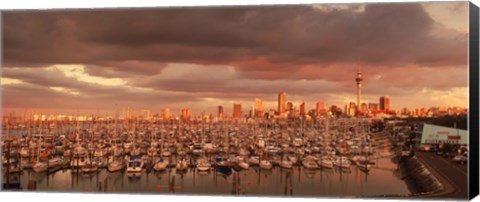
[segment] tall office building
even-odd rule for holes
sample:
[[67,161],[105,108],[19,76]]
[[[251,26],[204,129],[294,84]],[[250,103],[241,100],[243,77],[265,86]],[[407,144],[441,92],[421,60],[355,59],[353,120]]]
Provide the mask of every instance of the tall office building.
[[330,110],[329,108],[330,113],[334,116],[336,116],[338,111],[338,107],[335,105],[330,106]]
[[163,120],[169,120],[170,118],[170,109],[168,108],[164,108],[163,111]]
[[326,112],[326,110],[325,103],[321,101],[320,101],[318,102],[317,102],[316,106],[316,110],[317,116],[320,116],[325,114]]
[[242,114],[242,108],[241,104],[234,104],[233,107],[233,118],[241,118]]
[[285,113],[286,111],[286,94],[285,92],[281,92],[280,94],[279,92],[278,99],[278,112],[280,115]]
[[292,112],[293,110],[293,103],[292,102],[288,102],[287,104],[286,111],[288,112]]
[[369,103],[368,106],[369,110],[374,111],[379,110],[379,108],[378,103]]
[[218,106],[218,117],[219,119],[223,119],[224,117],[224,113],[223,106]]
[[390,106],[390,100],[388,96],[383,96],[381,97],[380,98],[380,110],[385,110],[383,111],[387,112],[391,109],[389,108]]
[[356,102],[350,102],[348,108],[348,115],[351,116],[355,116],[357,111],[357,107],[355,103]]
[[306,115],[305,103],[303,101],[301,105],[300,103],[300,115]]
[[368,105],[366,103],[362,103],[360,108],[362,112],[367,112],[368,110]]
[[185,121],[189,121],[191,118],[191,110],[186,108],[187,109],[182,109],[182,120]]
[[263,118],[263,115],[264,111],[262,101],[258,98],[256,98],[255,101],[255,117],[259,118]]

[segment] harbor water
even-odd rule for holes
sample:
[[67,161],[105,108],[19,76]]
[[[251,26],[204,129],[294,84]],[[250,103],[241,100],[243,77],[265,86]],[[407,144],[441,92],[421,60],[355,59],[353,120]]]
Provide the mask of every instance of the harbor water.
[[289,169],[275,167],[271,170],[264,170],[255,167],[228,175],[212,170],[208,172],[199,172],[191,168],[187,171],[176,173],[175,167],[163,172],[147,172],[143,170],[142,175],[133,177],[121,172],[111,173],[103,169],[96,173],[87,174],[75,173],[70,169],[64,169],[52,174],[36,173],[31,170],[24,170],[20,176],[21,188],[26,191],[30,182],[36,182],[36,191],[45,192],[100,192],[117,193],[186,194],[209,195],[229,195],[233,194],[259,196],[316,196],[361,197],[391,195],[405,195],[411,193],[405,181],[401,180],[399,172],[389,158],[378,159],[378,167],[373,167],[368,174],[355,167],[351,167],[350,171],[335,169],[322,169],[311,171],[299,166]]

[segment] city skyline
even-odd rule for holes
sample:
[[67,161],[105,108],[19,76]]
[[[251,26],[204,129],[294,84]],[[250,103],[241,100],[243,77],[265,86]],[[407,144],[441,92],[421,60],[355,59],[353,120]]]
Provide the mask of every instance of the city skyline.
[[5,12],[3,17],[4,57],[2,82],[4,114],[31,110],[44,113],[113,113],[124,108],[148,109],[159,112],[167,106],[172,114],[178,114],[187,107],[194,114],[204,112],[215,114],[221,104],[226,115],[232,115],[234,103],[241,104],[244,116],[259,97],[263,110],[278,109],[279,92],[287,92],[286,104],[291,101],[298,110],[300,103],[305,102],[307,110],[314,109],[317,102],[322,101],[327,106],[335,105],[339,108],[357,100],[355,77],[360,67],[362,74],[361,103],[379,103],[379,96],[390,96],[392,109],[450,106],[467,107],[468,99],[467,58],[468,2],[443,2],[437,3],[306,5],[283,7],[247,7],[218,9],[212,8],[192,8],[187,15],[179,9],[156,9],[100,11]]

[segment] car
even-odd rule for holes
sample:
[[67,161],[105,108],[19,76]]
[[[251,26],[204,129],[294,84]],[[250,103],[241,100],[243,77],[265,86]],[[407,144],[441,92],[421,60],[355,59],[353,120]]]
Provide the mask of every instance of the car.
[[463,155],[458,155],[454,157],[453,160],[455,162],[459,164],[466,164],[468,160],[467,156]]

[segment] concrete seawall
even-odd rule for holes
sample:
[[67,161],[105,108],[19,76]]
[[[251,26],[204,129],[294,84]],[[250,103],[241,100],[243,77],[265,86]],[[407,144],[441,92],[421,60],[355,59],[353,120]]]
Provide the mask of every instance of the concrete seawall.
[[413,183],[417,190],[416,192],[411,194],[411,196],[432,196],[445,190],[445,188],[443,184],[415,157],[409,158],[405,158],[401,160],[402,168],[402,173],[404,173],[404,178],[409,178],[408,180]]

